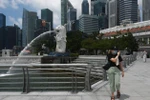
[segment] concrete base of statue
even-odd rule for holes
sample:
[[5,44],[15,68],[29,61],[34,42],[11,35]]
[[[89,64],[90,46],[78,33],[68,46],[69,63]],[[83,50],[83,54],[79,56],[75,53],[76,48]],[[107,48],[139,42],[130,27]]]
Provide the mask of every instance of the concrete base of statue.
[[46,56],[43,56],[41,59],[41,63],[44,64],[57,63],[69,63],[70,61],[70,54],[66,52],[65,53],[51,52],[50,53],[50,54]]

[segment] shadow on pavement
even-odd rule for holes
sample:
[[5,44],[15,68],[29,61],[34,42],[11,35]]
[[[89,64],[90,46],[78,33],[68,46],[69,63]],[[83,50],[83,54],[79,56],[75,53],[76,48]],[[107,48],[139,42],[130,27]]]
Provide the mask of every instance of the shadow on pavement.
[[125,94],[121,94],[121,96],[119,100],[125,100],[129,98],[130,96]]

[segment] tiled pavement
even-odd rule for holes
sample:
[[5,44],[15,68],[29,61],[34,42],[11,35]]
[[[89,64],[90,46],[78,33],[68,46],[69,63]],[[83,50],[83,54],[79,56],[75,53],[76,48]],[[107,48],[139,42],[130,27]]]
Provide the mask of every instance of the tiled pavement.
[[[138,60],[134,62],[131,66],[126,69],[125,76],[124,78],[121,78],[121,92],[122,94],[120,99],[115,99],[118,100],[150,100],[150,59],[145,63],[142,62],[142,59],[138,59]],[[94,87],[93,85],[93,90],[90,92],[80,92],[76,94],[73,94],[69,92],[31,92],[27,94],[22,94],[19,92],[0,92],[0,100],[110,100],[110,93],[109,86],[108,82],[102,82],[98,84],[97,83]]]

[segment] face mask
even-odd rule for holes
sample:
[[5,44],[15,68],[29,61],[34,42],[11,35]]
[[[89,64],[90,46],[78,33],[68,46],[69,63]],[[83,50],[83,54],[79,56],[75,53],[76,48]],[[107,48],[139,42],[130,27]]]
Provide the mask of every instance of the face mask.
[[117,53],[117,51],[115,50],[111,52],[113,53],[111,54],[116,55]]

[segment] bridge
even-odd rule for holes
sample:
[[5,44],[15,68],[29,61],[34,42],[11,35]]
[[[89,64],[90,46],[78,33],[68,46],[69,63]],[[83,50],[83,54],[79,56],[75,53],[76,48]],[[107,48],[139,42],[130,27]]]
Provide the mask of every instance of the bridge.
[[104,34],[104,38],[110,38],[114,36],[115,35],[119,35],[124,34],[130,32],[131,32],[136,39],[140,44],[138,45],[140,45],[139,49],[149,49],[150,51],[150,21],[142,21],[144,22],[133,23],[125,25],[122,25],[106,29],[102,30],[101,29],[99,33],[102,34]]

